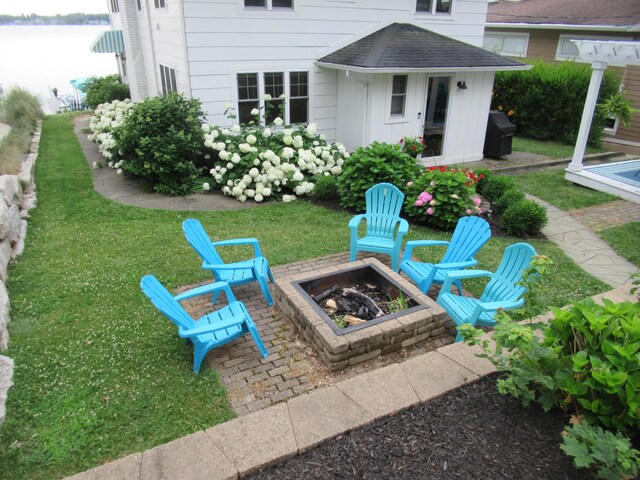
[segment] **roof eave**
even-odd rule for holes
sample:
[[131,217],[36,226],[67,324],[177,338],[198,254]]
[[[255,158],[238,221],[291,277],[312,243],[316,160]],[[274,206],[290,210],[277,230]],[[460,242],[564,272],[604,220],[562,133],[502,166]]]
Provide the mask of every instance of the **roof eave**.
[[613,25],[593,25],[571,24],[559,24],[537,23],[517,23],[495,22],[487,22],[484,27],[495,28],[530,29],[566,30],[595,31],[625,32],[632,31],[637,31],[640,25],[615,26]]
[[488,72],[503,71],[526,70],[532,69],[533,65],[525,64],[514,66],[469,67],[448,67],[426,68],[403,67],[393,68],[376,68],[355,66],[316,61],[317,66],[338,70],[366,73],[396,74],[413,73],[444,73],[467,72]]

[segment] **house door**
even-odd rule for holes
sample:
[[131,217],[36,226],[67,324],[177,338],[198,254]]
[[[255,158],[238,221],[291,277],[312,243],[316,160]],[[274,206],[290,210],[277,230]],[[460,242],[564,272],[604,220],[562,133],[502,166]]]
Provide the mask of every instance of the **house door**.
[[427,82],[427,95],[422,136],[426,144],[422,157],[428,157],[441,156],[445,131],[448,106],[449,92],[451,77],[428,77]]

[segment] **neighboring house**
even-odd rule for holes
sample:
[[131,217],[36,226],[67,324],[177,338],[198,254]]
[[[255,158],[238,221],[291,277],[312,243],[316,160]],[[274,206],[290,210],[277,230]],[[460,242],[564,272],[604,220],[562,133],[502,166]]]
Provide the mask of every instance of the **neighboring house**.
[[[489,50],[514,57],[525,57],[550,62],[572,60],[580,61],[577,49],[570,39],[634,41],[640,40],[640,0],[513,0],[489,3],[483,46]],[[640,153],[640,112],[636,112],[632,118],[629,128],[613,120],[606,132],[605,143],[607,147],[632,153]],[[625,96],[633,102],[636,109],[640,109],[640,67],[636,66],[618,67]]]
[[251,109],[265,106],[264,94],[272,95],[271,103],[278,105],[280,95],[285,93],[284,121],[291,124],[314,122],[329,141],[341,141],[350,149],[376,141],[398,143],[402,136],[427,136],[428,154],[442,164],[481,160],[495,71],[530,68],[515,60],[482,50],[487,0],[247,0],[109,0],[113,32],[104,35],[123,38],[121,73],[129,85],[134,100],[170,91],[177,91],[200,99],[210,124],[228,125],[229,121],[223,115],[227,101],[232,104],[240,121],[249,120]]

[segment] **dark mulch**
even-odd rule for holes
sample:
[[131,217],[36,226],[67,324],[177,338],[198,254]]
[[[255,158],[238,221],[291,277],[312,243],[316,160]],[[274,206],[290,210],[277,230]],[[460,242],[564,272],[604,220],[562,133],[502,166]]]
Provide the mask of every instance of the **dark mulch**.
[[546,413],[537,408],[523,408],[520,402],[497,392],[495,374],[472,384],[464,386],[438,398],[355,430],[327,442],[309,451],[251,477],[255,479],[443,479],[458,478],[481,479],[588,479],[594,477],[587,471],[574,469],[570,458],[559,449],[560,433],[567,420],[560,412]]

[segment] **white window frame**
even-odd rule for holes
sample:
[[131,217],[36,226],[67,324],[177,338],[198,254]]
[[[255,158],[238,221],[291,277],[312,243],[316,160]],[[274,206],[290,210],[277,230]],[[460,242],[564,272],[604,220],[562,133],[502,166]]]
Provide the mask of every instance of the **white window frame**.
[[438,0],[431,0],[430,10],[429,12],[425,11],[417,11],[417,0],[415,0],[413,6],[413,10],[414,14],[419,16],[424,15],[434,15],[451,16],[453,12],[455,0],[449,0],[450,6],[448,12],[436,12],[436,6]]
[[[579,55],[575,56],[566,55],[561,53],[563,44],[564,44],[573,40],[589,40],[612,41],[631,41],[634,39],[630,36],[610,36],[588,35],[564,34],[560,34],[558,41],[555,59],[559,61],[564,61],[571,60],[582,63],[590,63],[590,61],[582,59]],[[622,64],[618,64],[612,63],[609,65],[618,66],[625,66]]]
[[[483,39],[483,48],[491,52],[507,56],[516,57],[526,57],[528,51],[529,33],[502,32],[490,31],[485,31]],[[524,51],[521,53],[513,53],[504,51],[504,40],[510,37],[511,38],[520,38],[525,40]],[[502,40],[502,48],[498,49],[491,49],[484,46],[484,38],[488,37],[498,38]]]
[[117,0],[110,0],[109,2],[111,10],[111,13],[119,13],[120,9],[119,8],[119,1]]
[[273,7],[273,0],[265,0],[265,7],[259,6],[245,6],[245,0],[239,0],[241,8],[245,10],[264,11],[264,10],[283,11],[291,11],[295,10],[296,0],[291,0],[291,7]]
[[[161,91],[163,95],[167,94],[171,92],[177,92],[177,72],[175,68],[163,64],[159,64],[159,75],[160,85]],[[164,80],[165,78],[164,87],[162,80],[164,76]],[[173,76],[170,74],[173,70]]]
[[[385,106],[387,119],[386,123],[403,123],[407,121],[408,99],[410,90],[411,76],[408,74],[390,74],[387,79],[387,85],[386,89],[387,93],[386,97],[387,101]],[[404,94],[403,113],[401,114],[392,114],[391,110],[392,106],[392,98],[397,95],[393,93],[393,78],[399,76],[403,76],[407,78],[406,89]]]
[[[258,94],[259,106],[263,120],[265,111],[265,101],[263,97],[265,92],[265,86],[264,75],[270,73],[282,73],[284,82],[283,89],[286,96],[283,122],[287,125],[290,124],[290,77],[291,73],[307,73],[307,121],[294,125],[299,125],[311,123],[312,102],[312,71],[302,68],[291,68],[289,69],[252,69],[232,72],[233,98],[236,110],[237,120],[239,121],[238,75],[245,74],[257,74],[258,78]],[[295,97],[298,98],[306,98],[304,97]]]
[[156,10],[166,10],[167,6],[166,5],[166,0],[154,0],[154,6]]

